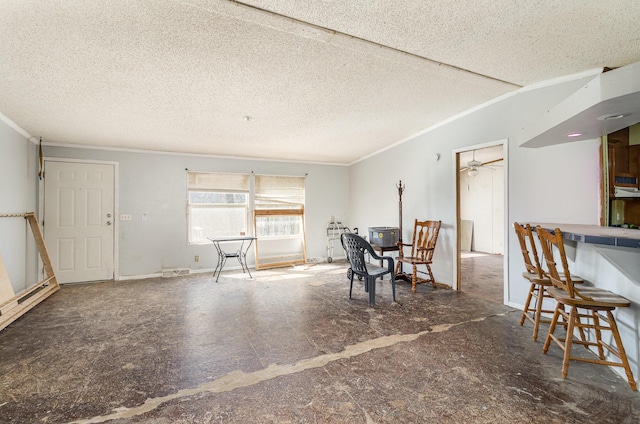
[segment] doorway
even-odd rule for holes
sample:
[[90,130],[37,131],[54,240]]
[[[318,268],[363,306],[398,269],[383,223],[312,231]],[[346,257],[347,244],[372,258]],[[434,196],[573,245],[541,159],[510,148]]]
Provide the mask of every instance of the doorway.
[[471,146],[456,151],[455,163],[456,181],[457,247],[455,260],[456,266],[456,289],[496,302],[506,303],[505,243],[506,175],[505,161],[506,151],[506,140],[497,142]]
[[112,163],[91,163],[55,160],[49,159],[44,162],[45,171],[44,186],[44,220],[43,224],[45,241],[54,267],[60,283],[67,283],[110,280],[115,279],[115,229],[116,225],[115,212],[115,187],[116,165]]

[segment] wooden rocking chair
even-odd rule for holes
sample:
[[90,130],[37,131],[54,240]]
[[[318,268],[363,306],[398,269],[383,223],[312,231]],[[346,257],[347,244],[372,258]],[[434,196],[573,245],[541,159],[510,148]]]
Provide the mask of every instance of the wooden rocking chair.
[[[441,221],[419,221],[416,218],[414,226],[412,244],[398,242],[399,252],[395,273],[398,274],[401,269],[402,263],[412,264],[412,274],[411,278],[412,286],[412,291],[416,293],[416,285],[421,283],[430,282],[435,289],[437,284],[434,278],[430,267],[438,235],[441,225]],[[411,247],[411,252],[409,256],[404,256],[403,247]],[[418,265],[424,265],[426,268],[426,272],[422,271],[418,271]],[[428,279],[418,277],[418,272],[428,275]]]

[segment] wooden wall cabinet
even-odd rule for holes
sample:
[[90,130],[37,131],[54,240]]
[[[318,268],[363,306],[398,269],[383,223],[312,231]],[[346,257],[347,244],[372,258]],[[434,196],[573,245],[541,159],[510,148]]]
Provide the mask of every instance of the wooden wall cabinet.
[[[624,129],[608,135],[607,140],[608,149],[609,185],[609,196],[610,208],[612,201],[617,199],[615,196],[615,186],[640,189],[640,145],[629,145],[629,128]],[[624,223],[632,226],[636,226],[640,227],[640,198],[630,197],[620,197],[624,202]],[[609,217],[609,226],[611,222]]]

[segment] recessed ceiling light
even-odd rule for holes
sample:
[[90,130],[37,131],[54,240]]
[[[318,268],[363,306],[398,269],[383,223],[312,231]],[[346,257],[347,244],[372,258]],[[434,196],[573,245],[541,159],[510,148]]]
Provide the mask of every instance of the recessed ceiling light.
[[629,115],[628,113],[615,113],[613,114],[608,114],[600,116],[596,119],[601,120],[614,120],[623,118]]
[[253,117],[246,115],[248,116],[244,116],[243,119],[244,120],[247,122],[249,122],[253,120]]
[[567,134],[567,137],[572,137],[570,138],[577,137],[578,137],[582,135],[582,133],[575,132],[577,133],[573,133]]

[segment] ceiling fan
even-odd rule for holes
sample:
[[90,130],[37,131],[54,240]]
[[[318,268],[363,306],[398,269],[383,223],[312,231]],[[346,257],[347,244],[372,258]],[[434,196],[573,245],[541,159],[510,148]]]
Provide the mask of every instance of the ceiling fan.
[[475,158],[475,150],[472,150],[473,156],[472,160],[467,162],[466,167],[461,167],[460,172],[467,171],[467,174],[471,177],[478,175],[480,168],[487,169],[494,171],[493,167],[502,165],[491,165],[497,162],[502,161],[502,158],[486,162],[477,161]]

